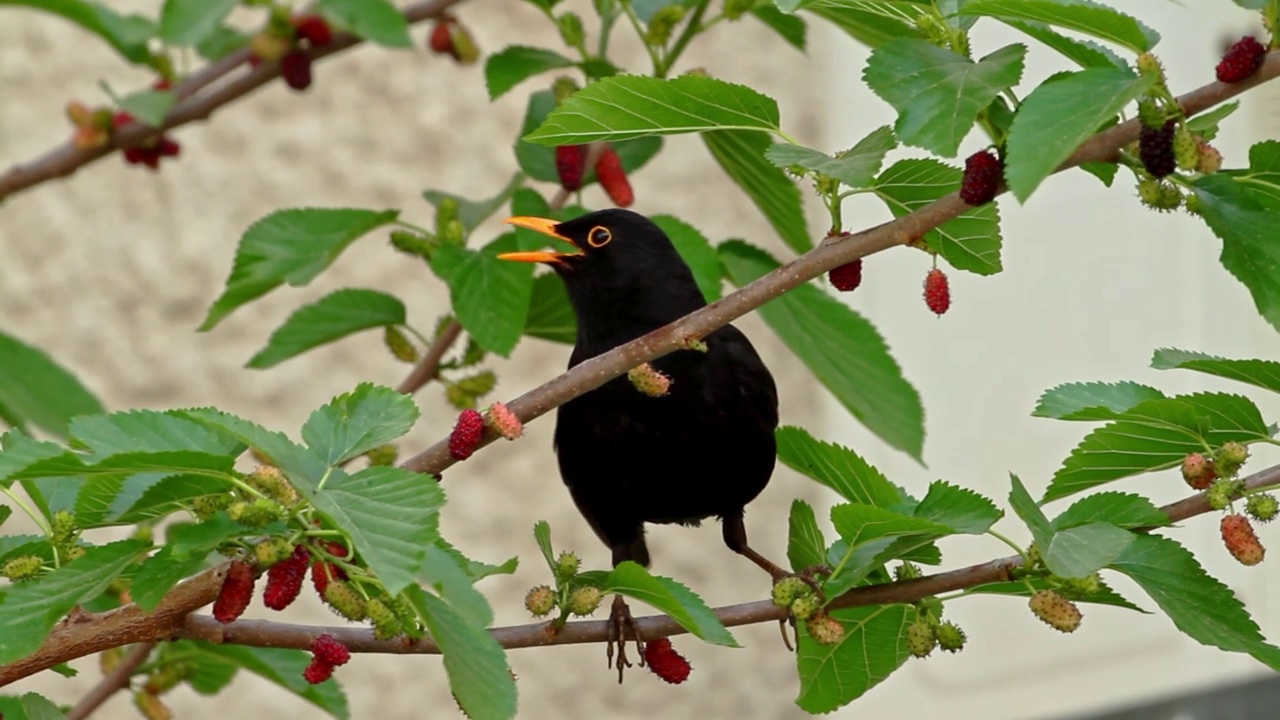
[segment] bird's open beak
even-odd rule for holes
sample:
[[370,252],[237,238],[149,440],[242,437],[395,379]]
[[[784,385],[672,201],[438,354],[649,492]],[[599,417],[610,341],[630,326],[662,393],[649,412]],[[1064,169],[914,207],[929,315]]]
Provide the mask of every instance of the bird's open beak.
[[562,241],[572,246],[575,250],[565,252],[537,251],[500,253],[497,257],[504,260],[524,262],[563,262],[563,258],[582,255],[583,251],[573,241],[556,232],[557,220],[525,216],[516,216],[505,219],[506,223],[535,231]]

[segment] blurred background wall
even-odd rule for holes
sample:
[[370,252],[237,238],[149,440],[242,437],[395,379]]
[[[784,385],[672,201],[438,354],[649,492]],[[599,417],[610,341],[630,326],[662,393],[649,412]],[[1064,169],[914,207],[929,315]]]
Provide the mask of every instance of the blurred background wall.
[[[441,55],[366,47],[316,65],[314,86],[302,95],[275,84],[176,134],[184,155],[154,174],[109,157],[71,177],[16,196],[0,207],[0,328],[55,355],[114,409],[216,405],[292,433],[312,409],[365,379],[393,386],[406,372],[371,333],[321,349],[262,373],[242,366],[293,308],[343,286],[373,287],[400,295],[419,329],[447,311],[447,292],[419,263],[389,249],[382,233],[361,240],[309,289],[282,289],[234,314],[211,333],[194,332],[229,272],[235,242],[252,221],[278,208],[299,206],[400,207],[409,221],[430,222],[426,187],[477,197],[491,195],[516,169],[511,150],[531,83],[490,104],[480,66],[460,67]],[[1006,273],[987,279],[952,271],[953,310],[938,321],[918,298],[927,260],[919,253],[891,252],[867,260],[863,288],[844,299],[873,319],[924,398],[929,423],[924,468],[888,448],[843,414],[754,316],[740,321],[780,380],[783,420],[855,448],[898,482],[917,492],[938,476],[1004,498],[1011,470],[1038,492],[1083,432],[1080,426],[1027,418],[1040,391],[1065,381],[1137,379],[1177,392],[1219,386],[1201,377],[1145,370],[1154,347],[1175,346],[1230,356],[1275,356],[1276,334],[1256,317],[1246,291],[1217,266],[1218,243],[1202,225],[1182,215],[1159,216],[1140,210],[1122,175],[1115,190],[1081,174],[1051,179],[1024,208],[1003,197]],[[985,599],[947,606],[972,637],[964,655],[910,663],[841,717],[1052,718],[1264,674],[1252,659],[1200,648],[1161,619],[1089,607],[1084,628],[1069,638],[1046,629],[1016,600]],[[793,661],[772,623],[735,630],[745,649],[726,650],[677,639],[696,667],[691,682],[672,688],[638,670],[619,688],[598,646],[513,651],[524,717],[799,717]],[[522,593],[545,579],[531,535],[534,521],[550,520],[558,547],[576,549],[589,566],[604,567],[609,557],[571,506],[550,452],[551,421],[541,420],[520,443],[501,444],[447,473],[443,532],[470,556],[495,562],[517,554],[524,562],[516,574],[483,582],[501,625],[527,622]],[[798,53],[757,23],[717,27],[681,64],[752,85],[778,99],[789,131],[807,145],[844,148],[893,116],[858,80],[867,50],[815,23],[807,55]],[[149,82],[79,30],[50,16],[4,7],[0,16],[0,163],[24,162],[71,135],[61,111],[68,98],[97,103],[99,78],[125,89]],[[678,137],[633,180],[640,213],[675,213],[715,240],[742,236],[785,253],[753,205],[720,172],[694,137]],[[455,713],[439,658],[361,656],[339,671],[355,718],[449,717]],[[728,553],[714,527],[651,529],[655,571],[678,578],[716,605],[763,597],[769,585],[751,564]],[[1224,1],[1180,5],[1132,1],[1113,4],[1149,16],[1166,38],[1160,49],[1176,92],[1209,81],[1221,37],[1242,34],[1251,18]],[[558,38],[539,14],[512,0],[482,0],[457,9],[486,52],[514,43],[558,47]],[[184,719],[271,711],[290,718],[317,715],[310,706],[244,674],[228,692],[211,701],[181,689],[166,699]],[[1200,519],[1176,533],[1246,600],[1267,632],[1280,630],[1267,603],[1278,590],[1265,571],[1240,569],[1220,550],[1214,522]],[[753,542],[770,556],[783,556],[789,499],[830,502],[811,482],[782,469],[747,514]],[[502,379],[493,399],[513,398],[562,370],[569,348],[526,338],[509,360],[493,362]],[[1249,94],[1216,143],[1232,163],[1243,163],[1248,139],[1275,134],[1280,93],[1267,89]],[[411,453],[447,433],[454,416],[437,385],[417,394],[424,418],[403,445]],[[99,676],[88,658],[76,679],[40,675],[4,691],[38,690],[61,702],[74,702]],[[946,546],[948,567],[1005,554],[997,543],[974,539]],[[1181,482],[1168,473],[1128,482],[1167,500],[1183,494]],[[845,215],[853,230],[888,217],[880,206],[850,204]],[[285,618],[300,622],[337,621],[306,595]],[[1034,47],[1025,77],[1032,83],[1061,68]],[[644,55],[624,30],[617,33],[629,68],[645,69]],[[981,31],[973,42],[981,54],[1015,38]],[[111,6],[155,15],[156,0],[120,0]],[[120,694],[98,716],[129,717],[134,711]],[[810,202],[810,231],[824,231],[823,213]],[[480,243],[501,230],[492,223],[476,233]],[[585,202],[604,206],[598,189]]]

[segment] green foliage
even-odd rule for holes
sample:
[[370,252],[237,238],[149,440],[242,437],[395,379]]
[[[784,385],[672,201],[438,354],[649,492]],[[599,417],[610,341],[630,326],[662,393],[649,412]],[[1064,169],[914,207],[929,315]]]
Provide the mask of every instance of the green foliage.
[[335,341],[362,330],[404,324],[406,320],[405,305],[398,299],[380,291],[361,289],[343,289],[330,294],[311,304],[298,309],[271,335],[266,346],[250,359],[246,366],[261,369],[268,368],[316,347]]
[[33,426],[55,436],[65,437],[68,424],[74,416],[102,412],[103,408],[99,400],[71,373],[42,351],[0,331],[0,419],[12,426],[21,429]]
[[[759,311],[771,328],[858,420],[892,446],[919,459],[923,444],[923,412],[917,392],[902,376],[884,341],[867,320],[813,286],[803,285],[761,307]],[[778,263],[765,252],[739,241],[719,245],[721,260],[732,283],[741,286],[775,269]]]
[[[923,239],[927,247],[941,256],[955,268],[986,276],[1003,270],[1000,255],[1002,240],[999,228],[999,214],[994,202],[971,209],[924,235]],[[909,159],[899,161],[882,173],[875,181],[874,190],[897,218],[929,204],[959,188],[962,172],[932,159]]]

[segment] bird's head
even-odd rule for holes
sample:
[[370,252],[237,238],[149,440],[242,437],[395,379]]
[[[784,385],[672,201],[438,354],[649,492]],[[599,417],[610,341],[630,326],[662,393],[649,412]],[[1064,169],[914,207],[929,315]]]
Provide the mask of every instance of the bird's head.
[[624,209],[608,209],[587,214],[565,222],[525,216],[507,218],[507,223],[539,232],[561,242],[562,249],[505,253],[497,256],[501,259],[548,264],[563,279],[582,328],[596,334],[612,326],[636,336],[657,328],[706,304],[689,268],[662,229],[643,215]]

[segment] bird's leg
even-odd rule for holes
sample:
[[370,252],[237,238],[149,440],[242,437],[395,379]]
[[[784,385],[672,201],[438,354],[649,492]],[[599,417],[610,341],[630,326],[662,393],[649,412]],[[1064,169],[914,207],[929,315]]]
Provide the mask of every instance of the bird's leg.
[[[821,587],[814,578],[815,574],[823,573],[830,574],[830,570],[821,566],[807,568],[799,573],[790,573],[761,555],[748,545],[743,513],[740,511],[723,517],[723,534],[726,545],[735,552],[742,555],[770,574],[774,584],[784,577],[798,577],[813,589],[820,599],[824,596]],[[789,611],[787,616],[779,620],[780,631],[785,645],[790,652],[794,650],[788,633],[788,629],[798,637],[795,618]]]
[[745,557],[770,574],[771,578],[775,581],[792,574],[763,556],[750,547],[748,543],[743,514],[740,510],[723,516],[723,535],[726,545],[733,551]]
[[617,651],[616,666],[618,674],[618,683],[622,683],[625,668],[631,666],[626,654],[625,647],[628,631],[636,643],[636,648],[643,664],[643,645],[636,624],[622,595],[615,595],[608,623],[607,644],[607,656],[610,667],[614,667],[614,649],[616,644]]

